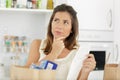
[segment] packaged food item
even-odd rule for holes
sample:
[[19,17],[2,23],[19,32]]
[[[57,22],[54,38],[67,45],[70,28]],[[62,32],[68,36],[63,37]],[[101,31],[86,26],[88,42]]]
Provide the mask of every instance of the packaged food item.
[[17,4],[17,0],[13,0],[12,3],[12,7],[15,8],[16,8]]
[[12,6],[12,0],[6,0],[6,8],[11,8]]
[[41,9],[47,9],[47,1],[49,0],[41,0]]
[[37,2],[36,0],[32,0],[32,9],[36,9],[37,8],[37,4],[36,6]]
[[6,0],[0,0],[0,8],[6,8]]
[[36,69],[43,69],[56,70],[57,68],[57,64],[51,61],[47,60],[45,60],[41,61],[41,63],[39,65],[33,64],[29,67],[31,68]]
[[37,8],[40,9],[41,9],[41,4],[42,0],[37,0]]
[[19,8],[26,8],[27,0],[17,0],[17,4],[16,7]]
[[2,63],[0,63],[0,80],[3,80],[5,76],[4,64]]
[[27,5],[25,6],[29,9],[32,9],[32,0],[27,0]]
[[47,3],[47,9],[53,9],[53,0],[48,0]]

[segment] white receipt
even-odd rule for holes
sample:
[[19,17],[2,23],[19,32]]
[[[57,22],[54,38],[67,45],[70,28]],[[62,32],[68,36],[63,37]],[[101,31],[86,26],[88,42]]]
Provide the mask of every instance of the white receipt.
[[80,47],[77,52],[75,56],[72,61],[69,72],[68,73],[67,80],[77,80],[78,75],[81,69],[83,62],[83,61],[86,57],[87,53],[88,55],[89,53],[90,48],[87,46],[87,47],[83,45],[81,46]]

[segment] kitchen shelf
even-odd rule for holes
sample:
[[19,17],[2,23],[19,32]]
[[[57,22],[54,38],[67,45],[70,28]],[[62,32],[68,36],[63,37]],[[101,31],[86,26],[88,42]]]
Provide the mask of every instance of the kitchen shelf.
[[52,13],[53,10],[41,9],[31,9],[19,8],[0,8],[0,12],[3,12],[1,11],[6,12],[27,12],[40,13]]

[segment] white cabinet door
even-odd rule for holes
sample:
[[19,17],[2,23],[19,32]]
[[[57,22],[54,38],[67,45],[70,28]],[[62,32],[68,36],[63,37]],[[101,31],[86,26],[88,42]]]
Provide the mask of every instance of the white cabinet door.
[[70,4],[77,10],[78,14],[79,25],[81,30],[83,29],[84,31],[84,29],[87,30],[85,29],[90,30],[112,30],[113,26],[112,28],[112,23],[113,7],[113,0],[69,0],[68,3],[69,4]]

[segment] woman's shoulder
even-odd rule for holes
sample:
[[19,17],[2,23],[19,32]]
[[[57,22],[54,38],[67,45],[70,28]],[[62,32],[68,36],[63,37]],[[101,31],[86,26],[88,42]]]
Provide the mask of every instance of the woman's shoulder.
[[31,47],[34,48],[35,47],[39,47],[41,43],[41,40],[39,39],[34,39],[31,43]]
[[40,49],[40,47],[45,45],[46,40],[44,39],[35,39],[31,42],[31,46],[34,47],[39,47]]
[[34,39],[32,42],[32,43],[37,44],[37,43],[41,43],[42,40],[40,39]]
[[35,45],[39,45],[44,42],[46,41],[43,39],[34,39],[31,44]]

